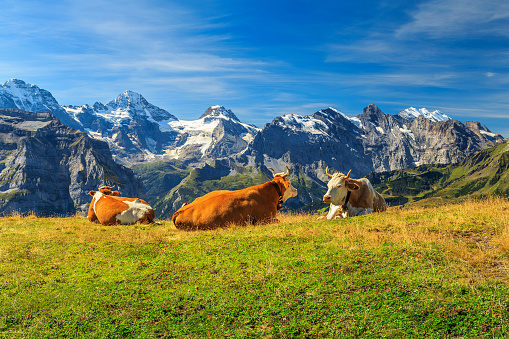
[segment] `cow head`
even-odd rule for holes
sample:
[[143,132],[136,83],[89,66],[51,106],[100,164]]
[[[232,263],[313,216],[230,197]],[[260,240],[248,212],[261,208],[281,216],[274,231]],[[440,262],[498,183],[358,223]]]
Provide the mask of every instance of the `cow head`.
[[93,197],[92,202],[94,202],[95,197],[96,199],[96,194],[99,193],[97,197],[98,199],[103,195],[113,196],[117,196],[119,195],[119,191],[112,191],[110,190],[114,188],[114,186],[102,186],[98,188],[98,192],[93,190],[88,193]]
[[277,183],[280,187],[284,187],[284,190],[282,190],[283,198],[282,196],[282,201],[285,202],[289,198],[297,196],[297,189],[294,188],[289,180],[285,179],[289,174],[289,169],[287,165],[286,167],[287,170],[285,174],[285,172],[277,173],[272,168],[268,168],[273,172],[273,181]]
[[346,176],[343,173],[339,172],[332,175],[328,172],[328,168],[327,166],[326,171],[327,176],[332,179],[328,183],[328,192],[324,195],[323,200],[326,203],[332,203],[335,205],[343,205],[345,201],[348,191],[354,191],[359,189],[360,187],[356,180],[349,177],[351,172],[351,169]]
[[[113,186],[102,186],[98,188],[98,191],[106,195],[114,196],[118,196],[119,195],[119,191],[113,191],[111,190],[115,187]],[[92,191],[90,193],[92,196],[93,194],[91,194]]]

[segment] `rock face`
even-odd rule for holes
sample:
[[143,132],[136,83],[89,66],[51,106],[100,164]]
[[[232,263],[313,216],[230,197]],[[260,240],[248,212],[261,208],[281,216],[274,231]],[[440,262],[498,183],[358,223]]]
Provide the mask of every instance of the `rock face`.
[[25,213],[29,211],[39,215],[67,215],[86,211],[91,200],[89,192],[104,184],[117,185],[121,195],[144,197],[144,190],[140,179],[129,169],[114,162],[106,143],[89,138],[87,134],[64,125],[50,113],[31,113],[15,109],[0,109],[0,214],[9,214],[16,211]]
[[451,119],[431,120],[422,115],[411,118],[385,114],[375,105],[369,105],[356,118],[350,118],[331,108],[317,112],[310,116],[286,115],[275,119],[258,134],[240,159],[247,163],[260,163],[270,167],[282,167],[286,164],[298,164],[301,168],[305,167],[307,174],[311,177],[324,175],[313,174],[327,166],[346,173],[352,168],[352,177],[361,177],[372,171],[378,172],[413,167],[421,164],[458,162],[469,154],[494,145],[504,140],[501,136],[490,132],[486,127],[471,123],[464,124]]
[[261,132],[256,135],[253,141],[243,155],[239,156],[239,160],[249,163],[261,164],[273,168],[285,168],[285,165],[294,166],[298,165],[308,176],[316,178],[321,175],[325,166],[329,166],[338,170],[343,169],[347,163],[355,163],[356,171],[360,173],[369,172],[372,168],[370,159],[365,156],[361,136],[362,130],[350,120],[336,110],[330,108],[317,112],[310,116],[304,116],[290,114],[275,118],[271,123],[265,125]]

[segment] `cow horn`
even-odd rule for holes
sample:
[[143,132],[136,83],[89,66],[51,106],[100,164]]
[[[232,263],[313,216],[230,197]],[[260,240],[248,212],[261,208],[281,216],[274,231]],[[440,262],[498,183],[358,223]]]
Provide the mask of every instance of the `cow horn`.
[[326,168],[326,175],[331,178],[334,176],[332,175],[328,172],[328,165]]
[[286,173],[285,173],[282,175],[280,175],[284,178],[289,175],[289,168],[286,164],[285,166],[287,170]]
[[270,169],[273,173],[273,177],[277,176],[276,175],[275,170],[272,168],[267,168]]
[[280,176],[283,178],[285,178],[288,174],[289,176],[289,169],[287,165],[286,164],[286,169],[287,169],[286,173],[282,172],[280,173],[276,173],[274,169],[270,168],[267,169],[269,169],[273,172],[273,176],[275,177],[279,175]]
[[346,176],[345,178],[348,179],[350,178],[349,175],[350,177],[351,169]]

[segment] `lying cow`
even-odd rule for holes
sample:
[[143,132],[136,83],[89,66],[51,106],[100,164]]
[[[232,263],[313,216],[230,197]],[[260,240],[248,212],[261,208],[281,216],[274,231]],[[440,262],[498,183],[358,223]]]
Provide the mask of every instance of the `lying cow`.
[[381,212],[386,210],[387,206],[383,197],[377,192],[373,188],[369,180],[365,178],[357,179],[350,178],[351,169],[346,176],[340,172],[331,175],[326,167],[326,173],[330,180],[328,183],[328,190],[323,198],[323,202],[331,204],[326,219],[329,220],[336,218],[345,218],[349,216],[358,216],[368,214],[374,212]]
[[119,191],[110,191],[114,187],[104,186],[97,191],[91,191],[88,193],[94,197],[89,207],[88,218],[90,222],[98,222],[104,225],[127,224],[134,224],[138,222],[147,224],[153,222],[155,218],[155,212],[146,201],[136,198],[119,197]]
[[196,199],[191,203],[183,206],[173,215],[172,220],[175,225],[178,229],[189,230],[202,230],[228,226],[230,224],[244,224],[248,223],[255,224],[276,221],[276,212],[287,199],[297,196],[297,191],[286,178],[290,172],[287,166],[287,173],[276,173],[272,168],[273,176],[273,180],[262,184],[235,191],[214,191]]

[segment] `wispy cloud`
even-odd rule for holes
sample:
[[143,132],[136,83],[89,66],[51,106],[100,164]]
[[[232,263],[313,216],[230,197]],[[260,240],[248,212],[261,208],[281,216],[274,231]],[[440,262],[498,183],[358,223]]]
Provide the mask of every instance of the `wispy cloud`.
[[395,33],[398,38],[410,39],[420,37],[424,34],[434,39],[443,38],[452,38],[465,37],[471,39],[475,37],[480,37],[488,35],[509,37],[509,2],[502,0],[488,0],[484,1],[470,0],[434,0],[421,4],[418,10],[412,13],[413,20],[399,28]]
[[268,7],[256,2],[247,9],[236,2],[222,1],[127,0],[120,2],[101,0],[57,0],[48,2],[3,0],[0,12],[0,80],[17,77],[51,91],[62,104],[78,104],[108,101],[126,89],[137,91],[153,103],[177,114],[183,111],[201,114],[207,105],[229,105],[242,120],[243,114],[248,121],[270,120],[278,113],[308,114],[331,105],[351,115],[359,114],[368,103],[387,103],[386,112],[394,113],[408,105],[448,106],[466,117],[467,112],[459,109],[478,104],[494,115],[493,109],[506,105],[504,89],[509,82],[509,56],[508,39],[509,5],[506,1],[442,0],[425,0],[419,3],[374,1],[370,7],[355,3],[324,2],[319,5],[306,1],[290,8],[277,2]]

